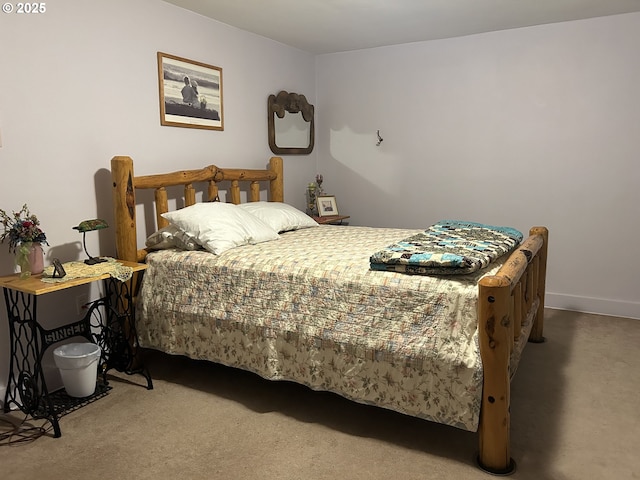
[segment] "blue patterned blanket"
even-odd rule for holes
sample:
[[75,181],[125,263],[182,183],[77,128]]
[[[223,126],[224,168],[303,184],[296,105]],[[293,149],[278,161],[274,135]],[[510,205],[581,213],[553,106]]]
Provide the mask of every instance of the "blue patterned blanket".
[[395,243],[373,254],[370,258],[370,266],[372,270],[388,271],[411,274],[433,275],[469,274],[482,269],[498,258],[515,248],[523,240],[523,234],[514,228],[487,225],[473,222],[443,220],[431,226],[425,231]]

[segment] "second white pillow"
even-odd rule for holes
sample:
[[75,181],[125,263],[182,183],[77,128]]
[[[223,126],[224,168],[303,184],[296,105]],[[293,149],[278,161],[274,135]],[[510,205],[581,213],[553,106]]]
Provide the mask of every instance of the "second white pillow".
[[257,202],[251,202],[238,205],[240,207],[254,215],[266,223],[277,232],[282,232],[311,227],[317,227],[318,223],[309,216],[292,206],[281,202],[273,202],[259,201]]

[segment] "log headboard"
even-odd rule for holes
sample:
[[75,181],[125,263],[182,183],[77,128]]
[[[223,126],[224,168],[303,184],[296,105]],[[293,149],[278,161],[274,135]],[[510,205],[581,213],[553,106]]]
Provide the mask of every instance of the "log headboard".
[[234,169],[220,168],[214,165],[195,170],[183,170],[165,174],[134,176],[133,161],[129,156],[115,156],[111,161],[114,215],[115,219],[117,258],[124,260],[142,262],[148,252],[144,249],[138,249],[136,219],[136,194],[138,190],[147,189],[154,190],[157,229],[167,226],[169,222],[161,215],[169,211],[168,197],[166,188],[173,186],[184,186],[184,207],[196,204],[196,190],[192,184],[199,182],[207,183],[206,201],[215,201],[218,197],[218,184],[225,181],[230,183],[228,193],[231,203],[237,204],[241,203],[241,181],[248,185],[248,201],[260,201],[261,182],[268,182],[268,201],[284,201],[283,162],[281,157],[271,157],[268,169]]

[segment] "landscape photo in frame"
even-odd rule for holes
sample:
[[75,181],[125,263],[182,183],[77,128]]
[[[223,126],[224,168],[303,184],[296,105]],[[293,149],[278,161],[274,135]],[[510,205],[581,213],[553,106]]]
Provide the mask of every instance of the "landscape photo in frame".
[[336,199],[336,197],[332,195],[323,195],[316,198],[318,213],[320,217],[327,216],[335,216],[339,215]]
[[222,68],[164,53],[157,52],[161,125],[218,130],[224,130],[223,111],[222,78]]

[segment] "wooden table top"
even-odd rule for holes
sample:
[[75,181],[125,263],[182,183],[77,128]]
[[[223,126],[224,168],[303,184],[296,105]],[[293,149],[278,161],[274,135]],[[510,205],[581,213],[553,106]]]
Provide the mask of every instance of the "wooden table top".
[[342,221],[350,218],[350,216],[336,215],[333,215],[329,216],[314,216],[313,218],[317,223],[322,224],[341,223]]
[[[106,279],[111,276],[107,273],[96,276],[77,278],[62,282],[48,283],[41,281],[44,274],[32,275],[24,279],[19,278],[21,274],[17,273],[12,275],[0,277],[0,287],[8,288],[14,290],[34,295],[39,295],[62,290],[76,286],[91,283],[97,281]],[[121,264],[132,268],[134,272],[140,271],[146,269],[148,265],[132,262],[118,260]]]

